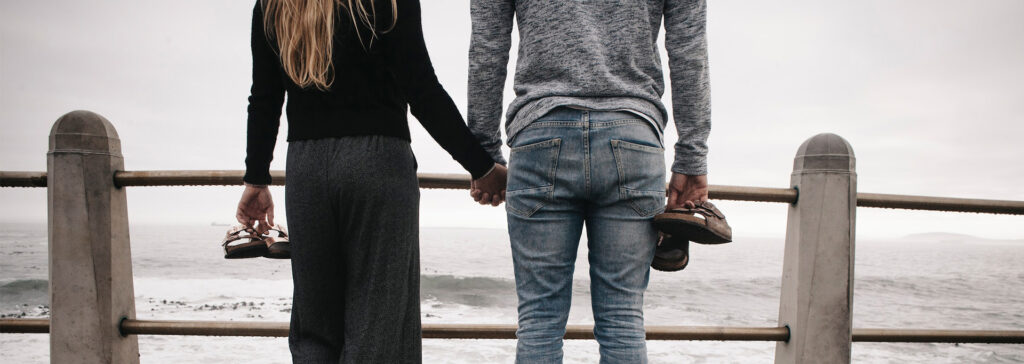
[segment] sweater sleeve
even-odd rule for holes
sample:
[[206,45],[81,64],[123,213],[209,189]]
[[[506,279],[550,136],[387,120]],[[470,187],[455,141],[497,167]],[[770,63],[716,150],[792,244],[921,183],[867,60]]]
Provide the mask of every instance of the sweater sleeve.
[[285,91],[279,61],[276,54],[272,49],[266,36],[263,25],[263,12],[259,1],[257,1],[253,13],[251,40],[252,60],[252,83],[250,95],[248,99],[247,144],[245,164],[246,172],[243,180],[251,184],[266,185],[271,183],[269,168],[272,159],[277,137]]
[[705,28],[706,22],[706,0],[666,0],[664,11],[666,35],[665,45],[669,58],[670,77],[674,120],[678,133],[678,140],[675,146],[675,158],[671,168],[672,172],[690,175],[707,175],[707,165],[706,156],[708,152],[707,141],[711,126],[710,113],[711,113],[707,45]]
[[423,37],[419,0],[397,0],[398,16],[394,28],[380,37],[385,50],[386,61],[409,105],[413,115],[439,144],[476,179],[488,173],[495,163],[467,127],[457,107],[438,81],[430,60]]
[[515,8],[513,0],[472,0],[471,5],[472,31],[469,54],[468,115],[469,128],[492,157],[501,164],[505,164],[501,149],[502,142],[500,130],[500,125],[502,117],[503,93],[506,80]]

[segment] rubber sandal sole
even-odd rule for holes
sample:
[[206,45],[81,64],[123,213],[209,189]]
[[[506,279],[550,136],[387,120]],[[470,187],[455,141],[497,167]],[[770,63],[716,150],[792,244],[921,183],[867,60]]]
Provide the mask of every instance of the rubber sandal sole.
[[689,259],[689,247],[688,242],[682,246],[677,248],[682,250],[685,256],[682,260],[661,258],[656,255],[653,260],[651,266],[655,270],[667,272],[673,272],[683,270],[688,265]]
[[263,257],[268,253],[268,249],[261,239],[258,244],[253,244],[256,242],[242,244],[234,246],[228,246],[224,256],[225,259],[242,259]]
[[273,259],[290,259],[290,244],[288,240],[278,241],[271,242],[271,239],[282,239],[280,238],[266,238],[267,252],[262,257]]
[[682,270],[688,265],[689,259],[688,253],[686,257],[682,262],[680,262],[665,260],[655,257],[652,263],[651,267],[656,270],[666,272],[674,272]]

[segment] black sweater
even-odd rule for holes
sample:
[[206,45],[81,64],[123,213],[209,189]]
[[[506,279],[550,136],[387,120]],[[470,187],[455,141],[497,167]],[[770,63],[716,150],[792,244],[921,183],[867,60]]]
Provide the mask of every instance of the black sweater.
[[[258,0],[253,13],[251,43],[253,62],[253,80],[248,108],[247,150],[245,182],[253,184],[270,184],[269,170],[278,131],[285,90],[288,95],[287,115],[289,122],[288,141],[362,135],[385,135],[410,140],[406,106],[436,141],[475,178],[482,177],[495,163],[471,133],[454,103],[439,83],[433,69],[423,40],[419,0],[398,0],[398,19],[394,29],[385,33],[378,29],[378,39],[368,42],[369,29],[360,29],[366,48],[360,42],[352,22],[343,8],[336,17],[333,50],[333,84],[327,92],[312,87],[304,89],[296,86],[283,71],[274,40],[269,42],[264,32],[262,8]],[[381,1],[376,10],[382,23],[390,23],[390,1]]]

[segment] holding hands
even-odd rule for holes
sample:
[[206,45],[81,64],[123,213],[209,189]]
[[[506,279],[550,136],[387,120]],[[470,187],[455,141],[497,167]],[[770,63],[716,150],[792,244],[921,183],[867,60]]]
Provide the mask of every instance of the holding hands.
[[487,174],[482,177],[471,182],[470,194],[473,199],[482,205],[486,205],[499,206],[505,199],[505,194],[507,179],[507,167],[496,163],[493,169]]

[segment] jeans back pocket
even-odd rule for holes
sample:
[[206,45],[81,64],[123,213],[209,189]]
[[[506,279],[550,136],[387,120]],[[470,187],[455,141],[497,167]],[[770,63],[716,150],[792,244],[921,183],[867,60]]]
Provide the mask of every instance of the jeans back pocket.
[[652,216],[661,211],[665,203],[664,148],[657,147],[620,140],[612,139],[611,142],[619,178],[619,193],[622,200],[627,201],[634,210],[641,216]]
[[523,217],[529,217],[553,200],[554,182],[561,141],[560,137],[544,141],[513,147],[510,154],[508,182],[506,193],[506,210]]

